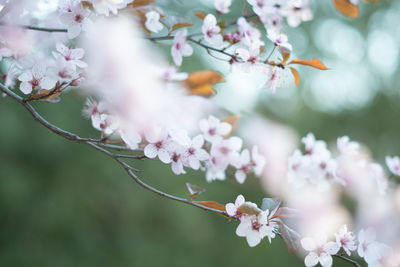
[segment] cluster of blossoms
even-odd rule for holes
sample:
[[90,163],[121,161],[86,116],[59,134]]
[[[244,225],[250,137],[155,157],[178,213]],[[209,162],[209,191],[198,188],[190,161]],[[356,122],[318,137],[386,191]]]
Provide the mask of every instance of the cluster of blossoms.
[[[283,55],[288,55],[292,52],[292,47],[288,41],[288,37],[282,32],[284,19],[286,18],[288,25],[292,27],[296,27],[303,21],[311,20],[313,16],[307,0],[247,0],[253,9],[254,15],[245,17],[239,17],[233,25],[237,25],[235,31],[228,31],[225,29],[231,25],[221,26],[217,18],[212,14],[205,15],[201,29],[204,41],[208,44],[216,48],[222,48],[229,51],[233,49],[234,55],[230,60],[230,63],[246,72],[256,71],[266,75],[267,79],[265,84],[261,87],[269,88],[273,93],[278,85],[281,69],[268,63],[269,57],[265,59],[261,59],[265,44],[262,40],[263,33],[250,21],[250,17],[257,17],[262,23],[266,30],[266,36],[280,52]],[[175,34],[171,48],[171,53],[174,63],[179,66],[182,64],[182,57],[187,57],[193,55],[193,50],[188,41],[188,34],[186,28],[179,31]],[[162,30],[163,26],[160,21],[160,14],[153,10],[146,12],[146,20],[145,25],[148,30],[156,33]],[[217,12],[224,14],[229,13],[230,0],[215,0],[214,3]],[[239,45],[232,47],[235,44]]]
[[306,237],[301,240],[301,244],[304,249],[309,252],[304,261],[307,267],[314,266],[319,263],[324,267],[328,267],[332,266],[332,255],[336,255],[342,247],[346,255],[350,256],[352,252],[357,250],[359,257],[363,258],[369,266],[385,266],[385,257],[390,254],[391,248],[388,246],[375,240],[376,234],[372,228],[364,229],[360,230],[358,236],[358,246],[357,243],[355,234],[347,229],[347,225],[343,225],[335,235],[336,239],[336,242],[332,241],[327,242],[327,236],[324,234],[319,234],[314,238]]
[[244,183],[248,174],[253,173],[260,176],[265,163],[264,157],[259,154],[257,147],[253,147],[251,157],[248,149],[244,149],[240,152],[242,145],[242,139],[235,136],[227,137],[232,130],[231,124],[221,121],[213,116],[199,121],[199,127],[202,133],[192,138],[191,138],[186,130],[160,126],[151,127],[142,134],[132,131],[128,132],[120,127],[116,118],[105,111],[103,104],[92,100],[88,100],[84,113],[91,118],[93,127],[109,136],[115,133],[119,133],[120,137],[129,148],[136,149],[140,147],[144,147],[144,155],[149,158],[153,159],[157,157],[161,161],[167,164],[171,164],[172,170],[177,175],[186,173],[183,167],[188,167],[196,170],[200,169],[206,172],[206,179],[210,182],[214,180],[225,180],[227,167],[231,166],[235,168],[235,177],[238,183]]
[[60,43],[56,43],[56,51],[53,51],[53,59],[47,58],[44,62],[40,57],[36,58],[27,56],[23,57],[17,57],[13,52],[2,56],[8,60],[8,71],[2,77],[6,86],[13,87],[19,79],[19,88],[23,94],[30,94],[33,92],[42,93],[42,90],[47,90],[56,89],[61,92],[71,86],[79,86],[84,78],[84,71],[87,66],[87,64],[81,60],[84,55],[84,50],[81,48],[71,49]]
[[229,203],[225,206],[227,214],[232,217],[234,217],[240,221],[240,223],[236,230],[236,234],[240,237],[245,237],[250,247],[253,247],[259,244],[263,238],[267,237],[270,242],[275,237],[279,227],[278,223],[279,219],[274,216],[276,212],[279,207],[279,203],[273,210],[266,209],[262,209],[258,208],[257,204],[250,202],[246,201],[242,195],[239,195],[236,199],[235,203]]
[[316,140],[314,134],[310,133],[301,140],[305,147],[304,153],[297,149],[289,159],[289,164],[288,177],[289,181],[301,185],[306,183],[315,185],[323,190],[328,189],[331,182],[338,183],[344,186],[347,184],[346,177],[343,170],[350,159],[358,164],[362,168],[368,169],[373,173],[379,188],[382,193],[386,190],[387,184],[387,179],[384,175],[382,167],[376,163],[368,163],[363,160],[358,158],[360,155],[359,149],[360,147],[359,143],[350,140],[347,136],[337,138],[337,154],[335,158],[323,140]]

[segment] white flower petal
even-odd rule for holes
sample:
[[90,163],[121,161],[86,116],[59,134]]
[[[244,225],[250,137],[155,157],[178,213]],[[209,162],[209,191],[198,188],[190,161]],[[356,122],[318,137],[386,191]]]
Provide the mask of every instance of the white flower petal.
[[304,262],[307,267],[311,267],[317,265],[318,263],[318,255],[314,252],[310,252],[305,258]]

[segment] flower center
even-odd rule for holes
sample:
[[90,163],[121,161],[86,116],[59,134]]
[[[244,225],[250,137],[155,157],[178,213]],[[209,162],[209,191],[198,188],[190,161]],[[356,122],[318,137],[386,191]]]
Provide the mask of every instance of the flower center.
[[84,18],[85,17],[80,14],[76,14],[74,18],[75,22],[80,23],[83,21]]
[[32,82],[30,82],[33,87],[38,87],[40,85],[40,81],[37,79],[35,78],[30,81]]

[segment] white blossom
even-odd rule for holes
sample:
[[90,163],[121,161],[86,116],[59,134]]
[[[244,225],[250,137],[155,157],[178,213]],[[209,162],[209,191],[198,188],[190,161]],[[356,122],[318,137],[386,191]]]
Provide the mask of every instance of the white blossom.
[[217,11],[223,14],[225,14],[229,12],[230,11],[229,8],[231,4],[232,0],[214,0],[214,6]]
[[59,17],[60,24],[61,23],[67,27],[68,38],[73,39],[81,33],[82,29],[86,29],[91,22],[88,17],[89,17],[90,13],[89,9],[83,6],[80,1],[71,1],[65,8],[61,9]]
[[31,93],[33,89],[34,90],[47,89],[47,90],[52,89],[55,85],[55,81],[49,78],[48,77],[46,73],[46,66],[45,66],[41,64],[35,64],[31,69],[27,70],[21,74],[18,78],[21,82],[20,86],[20,90],[25,94]]
[[188,57],[186,56],[191,56],[193,52],[193,48],[186,42],[187,35],[187,31],[188,30],[184,29],[182,30],[177,32],[175,36],[174,37],[173,44],[171,48],[171,54],[173,58],[175,64],[179,66],[182,64],[182,58],[183,56]]
[[199,127],[203,134],[206,141],[213,142],[215,141],[220,140],[225,136],[229,134],[232,129],[232,125],[226,122],[222,122],[214,116],[210,115],[208,119],[201,119],[199,122]]
[[214,15],[210,14],[209,14],[204,18],[202,28],[202,32],[204,36],[205,41],[209,43],[214,46],[218,47],[222,45],[223,43],[223,38],[221,34],[220,33],[221,28],[217,25],[217,21]]
[[339,251],[340,247],[336,242],[327,242],[327,237],[323,234],[318,234],[314,240],[314,238],[306,237],[301,240],[301,244],[304,249],[310,253],[305,257],[304,263],[308,267],[314,266],[320,263],[324,267],[328,267],[332,266],[333,259],[331,255],[335,254]]
[[394,157],[386,156],[385,160],[386,162],[386,164],[392,174],[396,176],[400,176],[400,158],[397,156]]
[[67,47],[63,44],[61,43],[57,43],[56,46],[57,52],[53,52],[54,57],[57,59],[63,59],[67,62],[71,64],[72,68],[76,66],[81,68],[85,68],[89,65],[81,60],[84,56],[85,52],[83,48],[79,48],[71,49]]
[[150,11],[145,14],[146,18],[146,20],[145,24],[146,28],[152,32],[154,32],[156,33],[162,30],[163,28],[163,24],[159,21],[160,19],[160,15],[158,12],[154,11]]
[[348,256],[350,256],[352,251],[356,250],[357,248],[355,241],[355,237],[353,232],[349,232],[347,229],[347,225],[343,225],[339,230],[338,233],[335,233],[336,241],[337,244],[344,249]]

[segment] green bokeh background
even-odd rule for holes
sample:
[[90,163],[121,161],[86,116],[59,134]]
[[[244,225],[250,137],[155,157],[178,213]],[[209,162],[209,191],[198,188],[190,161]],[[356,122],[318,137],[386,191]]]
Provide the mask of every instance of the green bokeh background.
[[[175,266],[303,266],[302,259],[288,253],[282,240],[276,238],[270,245],[265,239],[258,247],[250,248],[244,239],[235,236],[236,222],[229,222],[223,217],[159,197],[135,184],[119,166],[104,155],[83,144],[77,144],[66,140],[52,133],[33,120],[26,110],[8,97],[0,100],[0,266]],[[345,134],[368,145],[381,163],[385,154],[400,154],[399,132],[399,94],[378,93],[371,103],[361,108],[331,113],[323,112],[310,108],[303,99],[301,94],[306,88],[300,86],[295,96],[302,103],[300,111],[289,117],[283,117],[272,107],[264,104],[262,98],[256,108],[267,117],[293,126],[301,136],[312,130],[320,139],[331,140]],[[248,179],[244,185],[239,185],[234,181],[206,183],[203,173],[189,171],[186,175],[176,176],[171,173],[170,167],[155,161],[140,161],[133,164],[139,168],[144,181],[166,192],[183,197],[187,194],[185,183],[189,182],[207,188],[201,199],[218,201],[222,203],[231,202],[240,192],[254,203],[267,195],[260,187],[258,179]],[[80,114],[85,99],[75,91],[63,96],[59,104],[35,103],[35,108],[52,123],[83,136],[98,136],[98,134]],[[356,21],[349,20],[336,13],[328,1],[314,5],[316,17],[314,21],[301,26],[312,37],[312,25],[328,18],[333,18],[350,23],[362,32],[366,30],[365,25],[376,10],[390,8],[390,1],[382,1],[378,6],[370,5],[363,6],[361,18]],[[185,1],[171,2],[164,8],[188,15],[190,10],[208,10],[193,3],[186,5]],[[198,63],[195,54],[193,60],[185,60],[185,70],[191,70],[214,67]],[[385,87],[398,88],[395,78],[391,84],[382,85],[379,91],[385,92]],[[323,55],[313,46],[306,55]],[[347,266],[340,262],[335,259],[335,266]]]

